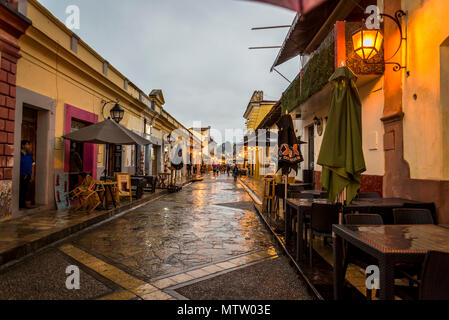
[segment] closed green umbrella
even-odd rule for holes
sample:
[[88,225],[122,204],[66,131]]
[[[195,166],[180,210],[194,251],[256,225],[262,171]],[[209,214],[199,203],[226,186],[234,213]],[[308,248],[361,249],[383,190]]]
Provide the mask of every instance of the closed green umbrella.
[[346,203],[350,204],[355,197],[361,185],[361,175],[366,169],[362,146],[362,132],[361,103],[357,88],[355,83],[357,78],[348,67],[341,67],[331,76],[330,81],[333,87],[328,120],[322,143],[318,160],[318,164],[322,166],[322,186],[329,191],[329,201],[334,202],[337,196],[346,188]]

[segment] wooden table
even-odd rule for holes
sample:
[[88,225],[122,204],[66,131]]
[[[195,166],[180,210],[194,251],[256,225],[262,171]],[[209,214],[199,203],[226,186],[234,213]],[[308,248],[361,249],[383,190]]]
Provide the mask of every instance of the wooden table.
[[335,236],[333,243],[334,257],[334,298],[338,300],[343,298],[343,287],[344,283],[343,272],[344,240],[362,250],[379,261],[380,281],[380,298],[383,300],[394,300],[394,268],[396,263],[418,264],[422,264],[424,260],[426,253],[431,250],[449,252],[449,229],[434,225],[410,225],[406,226],[396,225],[370,226],[361,226],[333,225],[333,232]]
[[117,186],[117,182],[109,182],[97,181],[97,184],[100,184],[104,189],[105,190],[103,196],[100,196],[100,200],[101,200],[104,206],[104,209],[109,210],[109,205],[106,193],[108,190],[111,197],[114,208],[117,208],[117,204],[116,203],[115,198],[112,191],[112,187],[116,187]]
[[[285,217],[285,241],[288,242],[290,238],[290,231],[291,219],[293,215],[297,215],[298,223],[298,228],[296,244],[296,256],[299,261],[305,259],[306,245],[303,225],[306,212],[311,212],[312,203],[326,204],[330,204],[329,199],[287,199]],[[344,213],[353,212],[363,212],[367,208],[370,212],[379,211],[383,211],[379,214],[383,214],[384,222],[387,224],[393,224],[391,215],[386,216],[386,212],[391,212],[393,208],[399,208],[403,207],[405,203],[420,203],[415,201],[396,198],[382,198],[378,199],[366,199],[354,201],[349,205],[344,207]]]
[[171,173],[167,172],[162,172],[158,174],[159,187],[162,188],[167,188],[166,180],[171,176]]

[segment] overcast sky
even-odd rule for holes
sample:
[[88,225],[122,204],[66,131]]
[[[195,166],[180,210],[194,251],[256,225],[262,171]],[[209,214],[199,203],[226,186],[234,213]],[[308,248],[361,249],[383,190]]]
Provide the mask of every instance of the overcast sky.
[[[162,89],[166,102],[165,109],[188,128],[195,121],[201,121],[203,126],[211,126],[220,130],[244,127],[243,113],[254,90],[263,90],[267,100],[277,100],[289,84],[276,73],[268,72],[279,49],[259,50],[248,50],[249,46],[281,45],[287,32],[288,28],[260,31],[250,31],[251,27],[291,24],[295,13],[279,7],[241,0],[40,0],[56,17],[65,22],[67,5],[77,5],[80,9],[80,30],[73,30],[88,44],[142,90],[148,94],[152,89]],[[299,63],[296,58],[278,68],[290,81],[298,74]]]

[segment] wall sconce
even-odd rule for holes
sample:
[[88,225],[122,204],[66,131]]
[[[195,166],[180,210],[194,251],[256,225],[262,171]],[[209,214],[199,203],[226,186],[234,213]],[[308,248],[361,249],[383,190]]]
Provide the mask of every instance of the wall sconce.
[[318,135],[321,136],[322,136],[323,132],[323,123],[322,119],[321,119],[317,117],[316,117],[313,119],[314,123],[315,127],[316,125]]
[[111,118],[117,123],[121,123],[119,122],[123,120],[125,110],[119,105],[119,99],[115,100],[117,101],[108,101],[102,100],[103,105],[102,110],[102,115],[105,120],[106,118],[104,115],[104,108],[109,104],[115,103],[114,107],[110,110],[110,115],[109,119]]
[[[370,63],[367,61],[378,55],[380,51],[382,44],[383,40],[383,36],[381,30],[375,29],[370,29],[362,28],[354,33],[352,36],[354,50],[359,57],[361,57],[364,62],[368,64],[376,64],[374,63]],[[395,62],[388,62],[398,53],[402,46],[402,41],[407,41],[407,37],[403,37],[402,27],[400,19],[404,16],[406,16],[405,12],[401,10],[397,10],[394,17],[390,15],[386,14],[378,14],[382,17],[390,18],[397,26],[399,30],[401,40],[399,46],[391,58],[385,60],[384,65],[390,64],[393,65],[393,70],[397,72],[407,67]]]
[[110,110],[110,115],[111,117],[116,123],[120,123],[123,119],[124,115],[124,110],[117,102],[114,107]]

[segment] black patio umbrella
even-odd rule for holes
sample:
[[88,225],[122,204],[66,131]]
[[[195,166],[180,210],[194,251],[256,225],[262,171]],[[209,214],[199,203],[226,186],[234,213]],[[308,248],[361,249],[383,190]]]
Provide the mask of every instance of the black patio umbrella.
[[99,144],[130,145],[150,145],[152,142],[142,137],[121,125],[110,119],[108,119],[99,123],[88,126],[71,133],[64,135],[63,138],[76,142],[92,143]]
[[[99,123],[88,126],[71,133],[64,135],[63,138],[69,140],[76,142],[84,143],[105,144],[106,146],[106,154],[108,154],[108,149],[110,144],[117,145],[150,145],[152,142],[142,137],[121,125],[110,119],[107,119]],[[107,177],[108,165],[107,163],[104,171],[105,177]],[[107,156],[105,161],[109,162]]]
[[300,163],[304,161],[303,157],[300,150],[300,143],[296,137],[293,123],[291,116],[284,114],[277,123],[278,129],[278,171],[282,169],[282,174],[287,175],[293,170],[297,173]]
[[297,173],[300,164],[304,159],[301,153],[300,149],[300,145],[295,133],[293,122],[291,116],[287,113],[280,118],[280,120],[276,124],[278,127],[278,171],[282,169],[282,173],[284,176],[284,213],[286,208],[288,177],[289,173],[293,170]]

